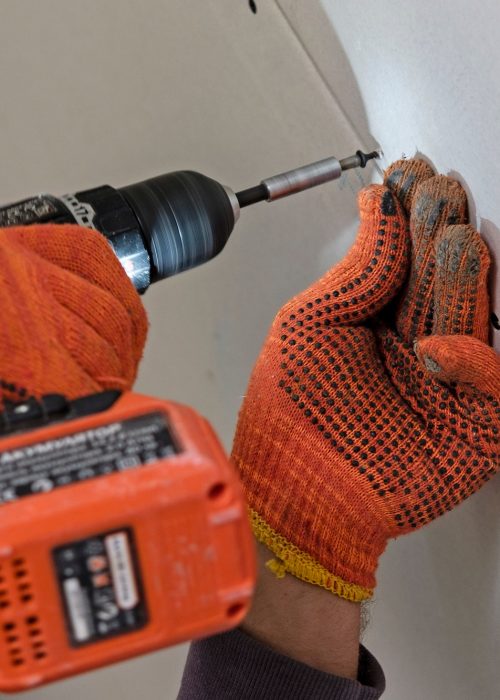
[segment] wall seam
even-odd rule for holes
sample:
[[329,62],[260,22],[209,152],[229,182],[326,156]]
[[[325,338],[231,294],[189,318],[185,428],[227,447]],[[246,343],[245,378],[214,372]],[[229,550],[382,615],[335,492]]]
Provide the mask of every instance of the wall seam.
[[[314,69],[337,108],[341,113],[351,131],[359,141],[363,148],[367,150],[368,146],[365,140],[361,137],[334,91],[326,78],[324,74],[290,19],[281,4],[280,0],[274,0],[276,7],[298,43],[303,52]],[[371,161],[380,174],[383,174],[383,170],[376,161]]]

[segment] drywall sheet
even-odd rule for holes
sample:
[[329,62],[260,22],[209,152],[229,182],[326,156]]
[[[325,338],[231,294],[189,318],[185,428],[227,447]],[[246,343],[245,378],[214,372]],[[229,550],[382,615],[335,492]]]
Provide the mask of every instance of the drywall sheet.
[[[329,155],[347,156],[360,146],[359,136],[310,61],[278,6],[272,2],[257,2],[258,12],[253,15],[246,0],[72,0],[44,0],[3,0],[0,28],[0,86],[3,97],[0,106],[0,191],[3,202],[41,191],[63,193],[105,183],[123,185],[170,170],[190,167],[239,189],[258,183],[265,176]],[[356,226],[356,193],[373,175],[372,166],[361,173],[351,173],[338,182],[270,205],[263,204],[243,212],[237,229],[224,252],[210,264],[153,287],[144,297],[152,325],[137,390],[191,404],[208,417],[229,447],[238,410],[252,365],[276,310],[290,296],[301,290],[342,256],[351,244]],[[19,697],[34,700],[138,700],[166,700],[175,698],[186,649],[181,648],[149,656]]]
[[[383,148],[386,164],[403,155],[424,154],[440,171],[458,178],[468,190],[471,220],[479,228],[497,259],[492,274],[492,287],[496,288],[495,309],[499,313],[498,261],[500,257],[500,218],[498,136],[500,117],[500,49],[497,30],[500,20],[500,5],[494,0],[475,3],[459,0],[407,2],[358,0],[349,4],[340,0],[277,0],[300,44],[361,140],[374,140]],[[498,697],[498,661],[500,650],[500,483],[498,477],[457,511],[412,536],[391,544],[382,561],[372,623],[365,640],[382,662],[388,677],[387,700],[434,698],[441,700],[488,700]],[[500,331],[494,340],[500,349]]]

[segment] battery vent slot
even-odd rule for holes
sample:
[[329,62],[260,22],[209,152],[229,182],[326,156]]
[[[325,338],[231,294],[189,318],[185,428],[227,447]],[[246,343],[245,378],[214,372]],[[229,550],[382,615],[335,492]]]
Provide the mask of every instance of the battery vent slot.
[[11,601],[9,587],[8,583],[5,576],[5,573],[2,566],[0,564],[0,610],[4,610],[11,606]]
[[25,664],[26,660],[22,642],[17,624],[12,621],[10,621],[3,624],[3,628],[4,638],[9,664],[15,667]]
[[27,562],[24,557],[16,557],[11,559],[4,559],[0,564],[0,644],[3,648],[1,663],[16,669],[28,665],[36,665],[44,660],[47,656],[47,649],[42,627],[37,608],[33,584]]
[[33,592],[31,579],[27,568],[25,558],[16,558],[11,561],[14,580],[14,583],[17,589],[17,594],[18,600],[21,605],[25,605],[33,601]]
[[40,661],[47,657],[47,653],[46,646],[41,627],[39,618],[35,615],[32,615],[25,618],[25,623],[30,641],[32,657],[35,661]]

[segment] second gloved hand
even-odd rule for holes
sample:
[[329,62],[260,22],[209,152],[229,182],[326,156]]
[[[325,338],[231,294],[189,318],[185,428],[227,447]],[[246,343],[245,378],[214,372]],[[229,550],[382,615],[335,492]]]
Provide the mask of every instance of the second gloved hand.
[[[357,240],[347,257],[308,289],[291,300],[279,311],[253,372],[238,423],[232,455],[243,479],[255,536],[276,555],[270,566],[280,576],[286,572],[357,602],[372,596],[378,559],[391,538],[420,527],[454,507],[480,487],[499,468],[500,366],[494,350],[487,346],[489,313],[486,284],[489,262],[487,247],[467,222],[465,193],[456,181],[434,174],[423,161],[402,161],[389,169],[384,186],[374,185],[360,192],[360,227]],[[395,298],[405,281],[401,297]]]

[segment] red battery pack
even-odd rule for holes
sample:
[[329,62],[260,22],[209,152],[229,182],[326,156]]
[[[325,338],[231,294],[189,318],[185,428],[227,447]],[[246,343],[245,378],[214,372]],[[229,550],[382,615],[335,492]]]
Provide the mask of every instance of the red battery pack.
[[20,431],[0,437],[0,690],[10,692],[24,690],[180,642],[226,630],[238,624],[248,609],[255,581],[254,547],[242,491],[236,474],[208,422],[189,407],[128,392],[105,410]]

